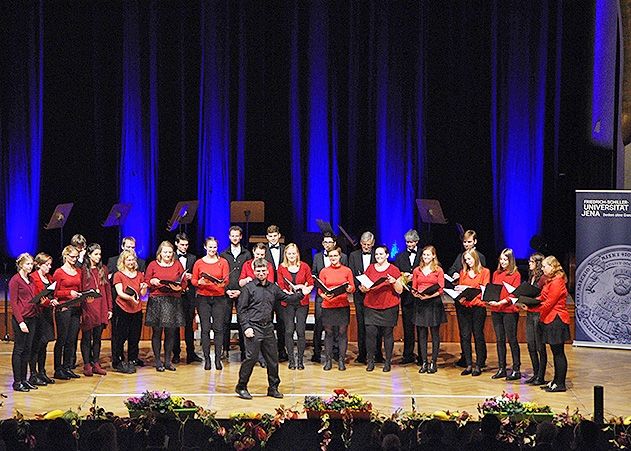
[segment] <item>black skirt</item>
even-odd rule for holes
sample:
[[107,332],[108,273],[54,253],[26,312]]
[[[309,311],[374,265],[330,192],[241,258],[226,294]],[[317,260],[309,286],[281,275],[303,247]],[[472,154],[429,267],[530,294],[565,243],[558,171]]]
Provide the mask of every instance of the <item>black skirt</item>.
[[364,317],[365,325],[379,326],[384,327],[395,327],[398,320],[398,312],[399,306],[398,305],[385,309],[380,310],[367,307],[365,307],[364,312]]
[[146,310],[145,325],[152,327],[160,327],[171,328],[184,326],[185,322],[181,299],[170,296],[157,296],[149,298]]
[[52,313],[52,308],[46,308],[38,315],[37,320],[36,332],[39,337],[41,342],[50,342],[55,340],[55,334],[53,318]]
[[330,308],[322,308],[322,322],[323,326],[344,326],[349,324],[350,320],[350,309],[347,305],[346,307]]
[[414,324],[419,327],[435,327],[447,322],[447,318],[441,296],[437,296],[426,300],[414,299]]
[[554,345],[562,344],[570,339],[570,329],[568,324],[564,323],[558,315],[557,315],[553,321],[549,324],[543,324],[544,339],[547,344]]

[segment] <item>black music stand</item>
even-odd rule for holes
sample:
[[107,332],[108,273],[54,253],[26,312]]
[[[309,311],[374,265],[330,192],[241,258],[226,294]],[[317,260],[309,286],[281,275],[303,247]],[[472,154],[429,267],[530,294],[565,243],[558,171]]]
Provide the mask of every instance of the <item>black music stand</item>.
[[60,252],[62,251],[64,246],[63,233],[63,229],[66,223],[74,204],[72,203],[65,203],[63,204],[58,204],[55,208],[47,225],[44,226],[44,229],[49,230],[60,229]]
[[231,201],[230,206],[230,219],[231,223],[246,223],[244,240],[243,242],[248,243],[249,229],[249,223],[263,223],[265,220],[265,205],[264,201]]
[[448,222],[444,215],[439,201],[434,199],[416,199],[417,208],[421,218],[421,222],[427,225],[427,241],[431,243],[432,237],[431,228],[432,224],[447,224]]
[[322,234],[329,232],[333,235],[335,236],[335,234],[331,225],[330,222],[321,220],[322,219],[316,219],[316,223],[318,227]]
[[112,206],[110,211],[106,219],[102,224],[103,227],[118,227],[118,242],[121,243],[121,233],[122,235],[121,227],[125,221],[128,214],[131,208],[131,204],[127,203],[117,203]]
[[197,200],[181,201],[176,204],[172,215],[167,224],[167,232],[173,232],[177,228],[181,230],[181,226],[184,225],[186,231],[186,226],[193,221],[197,211],[199,203],[198,199]]
[[358,244],[358,241],[353,238],[342,226],[338,224],[338,228],[341,233],[345,238],[350,245],[354,248],[356,248]]

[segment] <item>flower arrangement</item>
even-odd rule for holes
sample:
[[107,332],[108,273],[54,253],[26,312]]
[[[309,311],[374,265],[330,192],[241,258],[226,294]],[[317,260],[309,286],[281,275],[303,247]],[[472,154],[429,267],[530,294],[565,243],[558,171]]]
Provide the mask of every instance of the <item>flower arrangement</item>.
[[497,396],[492,398],[487,398],[482,404],[478,404],[478,410],[481,415],[494,414],[506,416],[542,414],[548,414],[552,415],[552,411],[549,405],[541,406],[534,402],[526,402],[519,400],[519,393],[509,393],[503,392],[501,396]]
[[226,443],[232,445],[235,450],[245,450],[257,447],[264,448],[272,435],[286,420],[294,420],[298,418],[299,412],[290,407],[286,408],[282,405],[276,410],[274,415],[267,413],[262,414],[254,413],[235,414],[231,415],[231,426],[229,429],[221,428],[217,430],[217,435],[223,438]]
[[344,410],[360,411],[367,412],[372,412],[372,404],[366,401],[359,395],[349,393],[344,389],[334,389],[334,395],[326,399],[318,396],[305,396],[304,403],[304,407],[306,411],[328,411],[341,412]]
[[178,409],[198,409],[194,402],[177,396],[171,396],[167,391],[150,391],[146,390],[140,397],[130,397],[124,402],[127,409],[131,412],[154,413],[163,415],[173,413]]

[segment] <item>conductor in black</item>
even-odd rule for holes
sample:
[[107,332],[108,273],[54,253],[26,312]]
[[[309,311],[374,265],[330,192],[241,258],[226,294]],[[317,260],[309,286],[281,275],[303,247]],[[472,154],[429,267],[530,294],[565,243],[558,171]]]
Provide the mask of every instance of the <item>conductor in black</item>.
[[267,397],[281,398],[284,396],[277,390],[280,383],[279,372],[277,343],[274,333],[274,326],[272,321],[275,302],[284,301],[291,304],[299,301],[308,293],[300,289],[291,294],[284,292],[278,285],[267,281],[268,271],[267,267],[268,263],[265,259],[258,259],[253,262],[253,267],[256,279],[245,285],[242,289],[238,301],[237,310],[239,323],[243,330],[245,338],[246,358],[241,364],[239,372],[239,380],[235,390],[239,397],[243,399],[253,399],[247,388],[251,374],[261,352],[267,365],[268,383]]

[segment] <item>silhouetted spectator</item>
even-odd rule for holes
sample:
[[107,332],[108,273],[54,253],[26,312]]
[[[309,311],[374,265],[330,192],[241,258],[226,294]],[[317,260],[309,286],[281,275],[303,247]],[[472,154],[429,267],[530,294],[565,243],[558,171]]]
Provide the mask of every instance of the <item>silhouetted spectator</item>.
[[582,420],[576,427],[574,431],[574,445],[573,449],[579,451],[598,451],[608,449],[602,442],[600,427],[592,421],[588,420]]
[[555,448],[555,441],[558,433],[558,429],[553,423],[549,422],[542,422],[537,425],[535,440],[535,445],[534,449],[538,451],[553,451]]
[[72,451],[77,450],[77,442],[73,433],[73,430],[70,424],[60,417],[51,421],[46,431],[46,442],[45,449],[48,451]]

